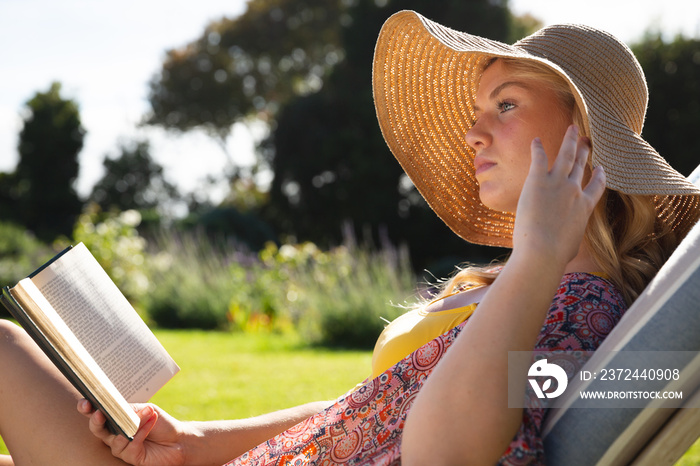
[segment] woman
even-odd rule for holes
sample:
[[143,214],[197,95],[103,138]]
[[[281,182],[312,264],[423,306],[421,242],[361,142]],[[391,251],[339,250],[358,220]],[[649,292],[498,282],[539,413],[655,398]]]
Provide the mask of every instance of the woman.
[[[513,247],[511,257],[499,268],[462,270],[448,283],[438,299],[423,304],[388,326],[377,343],[370,380],[332,403],[311,404],[249,420],[200,423],[180,423],[152,405],[137,407],[143,424],[133,443],[107,433],[103,416],[82,399],[78,411],[89,418],[91,437],[73,406],[79,397],[19,330],[3,324],[0,354],[0,431],[18,463],[123,464],[110,453],[132,464],[219,464],[241,455],[229,464],[336,464],[542,463],[544,459],[539,431],[544,413],[543,408],[508,408],[507,352],[539,349],[594,350],[698,218],[700,191],[675,171],[640,137],[647,97],[642,71],[628,48],[606,33],[580,26],[552,26],[509,46],[450,30],[411,12],[399,12],[385,23],[377,44],[374,68],[374,94],[379,122],[388,145],[429,205],[462,238],[477,243]],[[525,393],[525,372],[509,382],[521,393]],[[10,391],[12,386],[28,387],[20,393]],[[64,421],[69,426],[57,432],[55,426]]]

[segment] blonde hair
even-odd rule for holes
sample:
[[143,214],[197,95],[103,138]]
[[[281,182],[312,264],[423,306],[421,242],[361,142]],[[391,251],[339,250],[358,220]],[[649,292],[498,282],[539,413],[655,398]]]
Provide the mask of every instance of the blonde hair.
[[[606,188],[604,193],[591,215],[585,233],[584,240],[597,267],[619,289],[628,305],[632,303],[646,286],[673,251],[680,240],[673,230],[659,218],[656,205],[657,199],[653,196],[626,194]],[[567,81],[547,67],[532,61],[507,58],[495,58],[485,61],[484,70],[496,60],[502,61],[510,73],[520,78],[536,80],[547,86],[558,95],[563,109],[570,114],[584,136],[590,136],[582,115]],[[442,287],[440,296],[447,295],[469,287],[490,284],[495,280],[500,268],[493,265],[486,267],[469,266],[459,269]],[[592,169],[590,158],[587,165]]]

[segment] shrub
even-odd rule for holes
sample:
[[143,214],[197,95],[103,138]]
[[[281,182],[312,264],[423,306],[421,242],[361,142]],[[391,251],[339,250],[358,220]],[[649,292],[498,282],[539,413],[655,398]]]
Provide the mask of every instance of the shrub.
[[150,274],[154,285],[145,302],[149,315],[157,325],[168,328],[186,328],[217,329],[230,328],[234,314],[242,318],[242,306],[234,303],[248,303],[255,279],[246,269],[245,264],[251,261],[249,257],[226,244],[221,244],[202,234],[174,234],[163,231],[155,237],[152,247],[153,252],[149,261]]
[[[53,249],[36,239],[32,233],[17,225],[7,222],[0,222],[0,286],[13,286],[20,280],[32,272],[56,253]],[[9,317],[9,313],[0,305],[0,317]]]
[[293,246],[285,245],[278,249],[271,244],[260,254],[265,265],[271,269],[279,269],[278,274],[283,274],[286,279],[279,282],[280,291],[291,319],[309,344],[319,345],[364,348],[371,348],[387,322],[392,320],[406,310],[392,303],[415,294],[415,277],[411,270],[406,250],[385,245],[383,249],[375,251],[367,247],[359,247],[349,240],[344,246],[323,253],[311,243]]
[[320,250],[312,243],[276,245],[269,243],[256,257],[222,241],[218,242],[203,234],[177,234],[163,232],[154,239],[148,265],[153,286],[144,302],[150,316],[157,325],[170,328],[227,329],[250,332],[281,332],[297,328],[308,344],[364,348],[371,347],[387,321],[404,312],[403,308],[391,304],[393,300],[405,298],[414,292],[415,278],[411,271],[406,251],[388,246],[379,251],[358,247],[350,243],[326,252]]
[[0,222],[0,285],[14,285],[52,257],[56,252],[50,247],[35,238],[31,232],[15,224],[7,222]]
[[140,236],[136,228],[141,223],[141,214],[133,209],[122,212],[102,213],[96,205],[88,207],[78,220],[75,226],[73,237],[76,242],[83,242],[111,278],[129,300],[134,304],[138,303],[150,290],[150,284],[145,266],[145,254],[146,240]]

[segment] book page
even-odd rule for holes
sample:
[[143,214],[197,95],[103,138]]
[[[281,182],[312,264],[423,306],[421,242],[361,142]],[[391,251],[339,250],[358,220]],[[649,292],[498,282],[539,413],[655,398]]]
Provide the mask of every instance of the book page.
[[118,390],[48,302],[33,282],[29,278],[21,280],[11,291],[16,300],[21,303],[23,309],[44,338],[44,342],[51,346],[62,363],[73,377],[68,377],[71,381],[84,387],[88,392],[81,392],[92,402],[94,407],[103,409],[107,417],[112,419],[127,437],[133,438],[139,427],[140,421],[138,416]]
[[178,371],[178,367],[104,270],[81,242],[31,279],[67,325],[128,402],[145,402]]

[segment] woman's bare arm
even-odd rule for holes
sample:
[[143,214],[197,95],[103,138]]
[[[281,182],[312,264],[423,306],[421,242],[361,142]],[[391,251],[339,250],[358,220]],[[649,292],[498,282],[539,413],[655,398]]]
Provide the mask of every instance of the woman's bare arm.
[[315,402],[247,419],[197,422],[181,422],[173,418],[155,405],[134,405],[142,420],[141,426],[133,441],[129,442],[125,437],[113,435],[106,430],[104,424],[105,419],[101,412],[93,412],[86,400],[82,400],[78,407],[79,411],[90,417],[89,426],[94,435],[102,440],[111,450],[113,455],[130,464],[141,465],[186,465],[190,466],[211,465],[220,465],[239,456],[249,450],[329,406],[332,402]]
[[[237,457],[256,446],[293,426],[328,407],[332,402],[316,402],[271,413],[248,419],[228,421],[198,422],[190,424],[201,436],[201,440],[192,445],[193,458],[204,457],[207,451],[216,451],[221,453],[216,462],[210,462],[218,465]],[[207,464],[194,461],[186,464]]]
[[[494,464],[505,450],[517,431],[522,419],[522,409],[508,407],[508,351],[532,351],[548,309],[568,263],[579,254],[586,222],[603,189],[605,175],[597,169],[586,187],[582,188],[583,168],[588,152],[587,141],[583,140],[578,143],[574,130],[569,130],[552,170],[547,172],[546,158],[538,142],[533,142],[533,162],[519,202],[516,217],[513,254],[456,341],[438,365],[418,395],[406,422],[402,444],[402,464]],[[526,376],[524,372],[517,382],[524,393]]]

